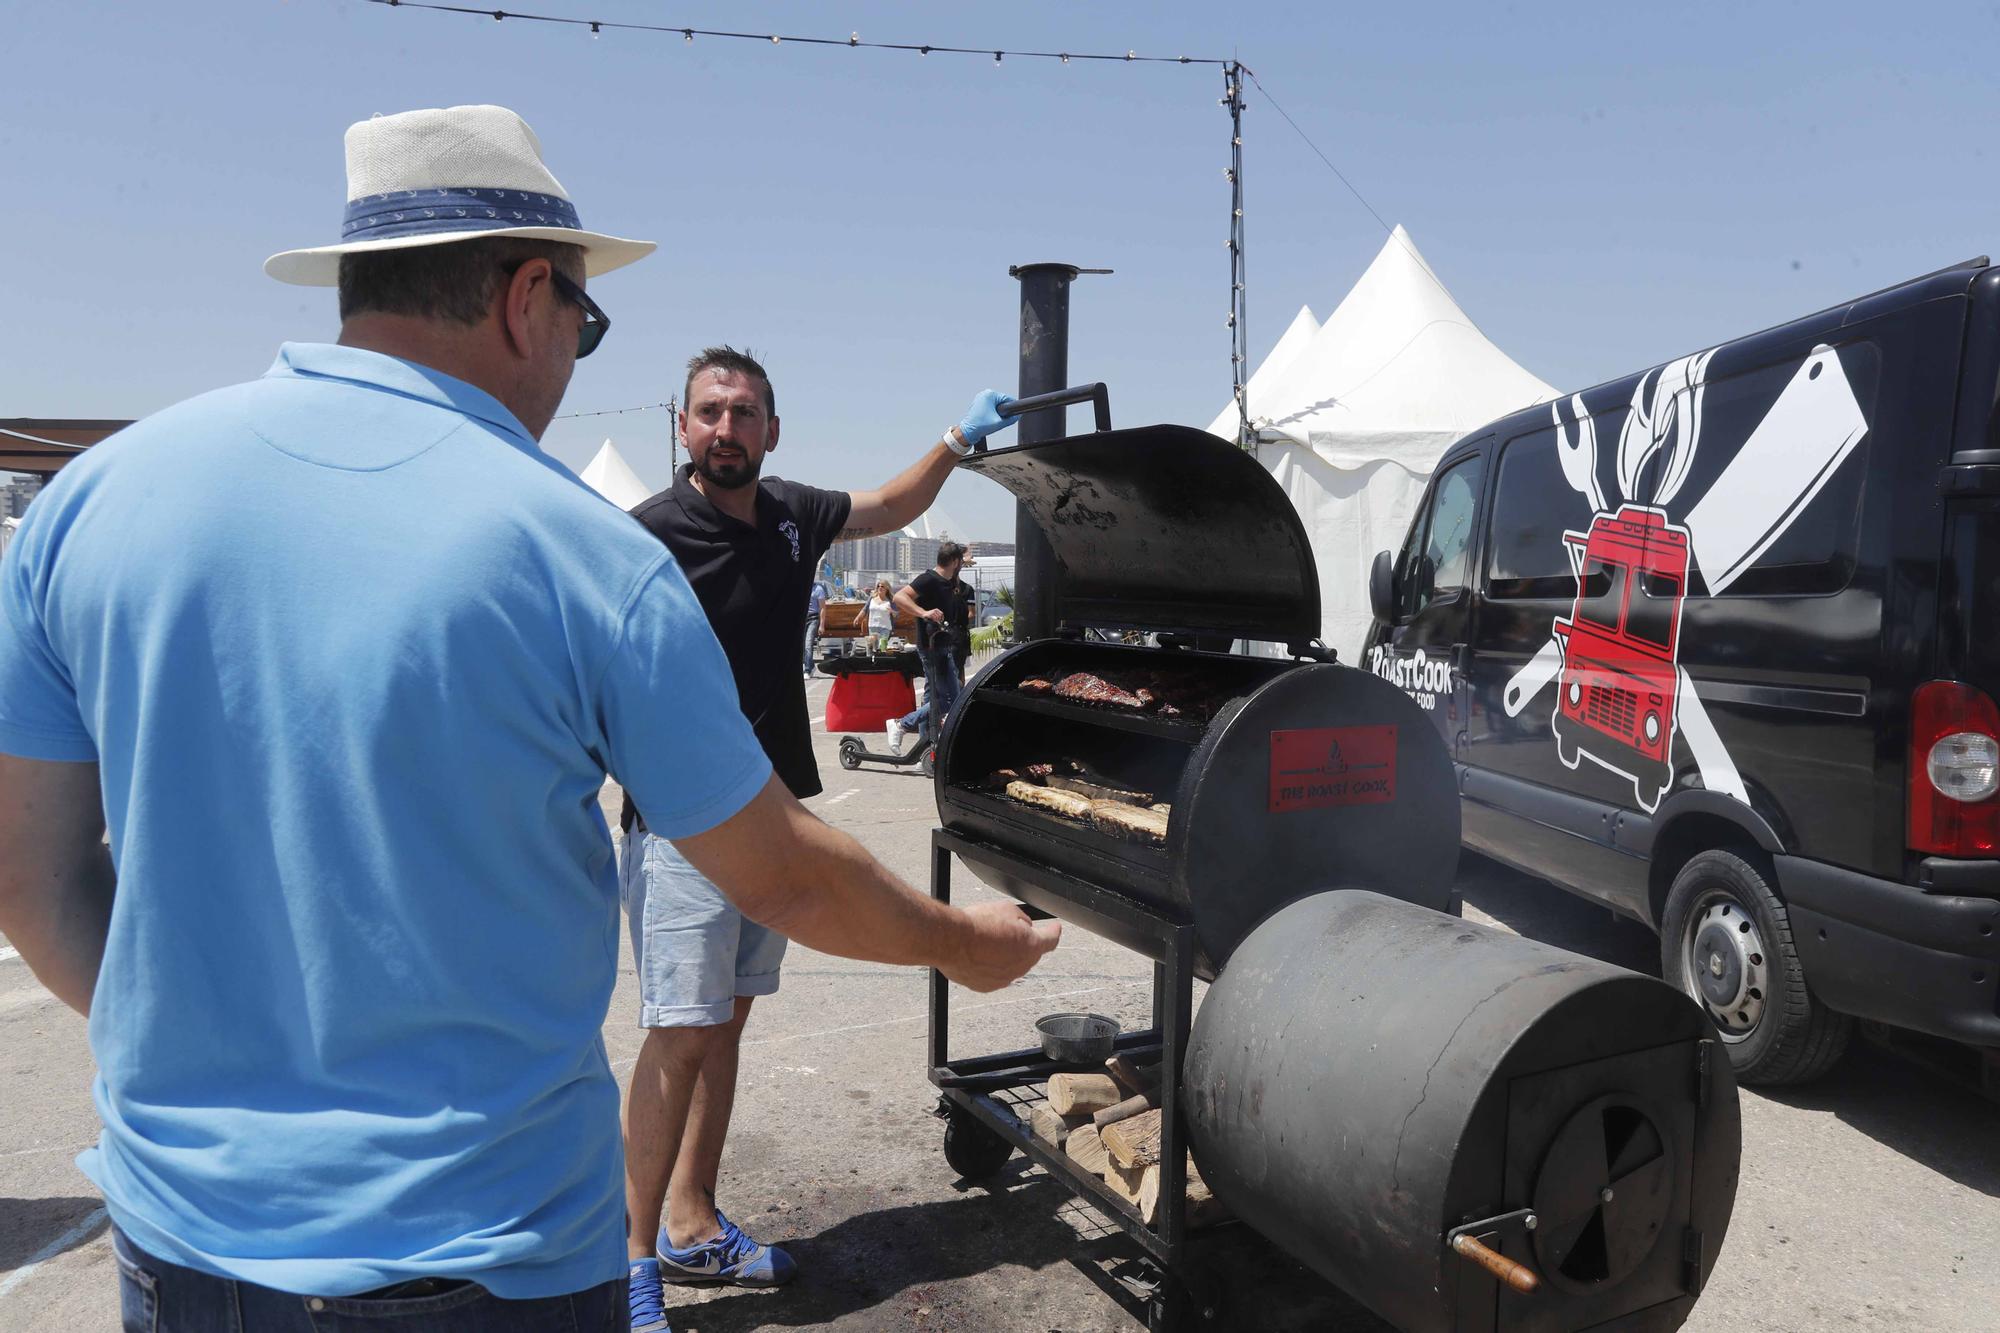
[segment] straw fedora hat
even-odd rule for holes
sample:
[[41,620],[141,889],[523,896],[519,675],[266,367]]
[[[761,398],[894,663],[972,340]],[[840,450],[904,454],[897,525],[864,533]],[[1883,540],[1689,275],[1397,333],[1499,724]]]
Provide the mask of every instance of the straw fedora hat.
[[481,238],[518,237],[564,242],[584,249],[586,274],[592,277],[634,262],[655,250],[654,242],[623,239],[583,230],[572,201],[543,163],[538,137],[516,113],[500,106],[474,105],[410,111],[356,122],[346,131],[347,203],[339,244],[284,251],[265,260],[265,271],[273,278],[296,285],[335,286],[342,255],[434,245]]

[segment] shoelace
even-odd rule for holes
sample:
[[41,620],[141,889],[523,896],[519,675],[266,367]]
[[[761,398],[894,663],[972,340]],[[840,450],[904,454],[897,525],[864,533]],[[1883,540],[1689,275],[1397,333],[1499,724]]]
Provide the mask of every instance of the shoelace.
[[634,1269],[632,1273],[632,1279],[628,1299],[630,1322],[636,1326],[666,1318],[663,1294],[657,1281],[641,1284],[638,1280],[641,1270]]
[[736,1264],[753,1255],[759,1249],[759,1245],[717,1209],[717,1217],[722,1229],[720,1241],[725,1264]]

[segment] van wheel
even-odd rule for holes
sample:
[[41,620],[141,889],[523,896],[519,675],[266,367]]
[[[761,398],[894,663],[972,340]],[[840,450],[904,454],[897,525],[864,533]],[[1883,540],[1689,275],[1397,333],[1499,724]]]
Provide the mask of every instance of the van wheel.
[[1845,1051],[1853,1020],[1826,1007],[1811,994],[1794,948],[1786,906],[1770,886],[1774,877],[1766,860],[1723,850],[1706,850],[1692,857],[1676,876],[1665,905],[1661,927],[1662,977],[1697,999],[1717,1027],[1738,1078],[1748,1084],[1798,1083],[1817,1078],[1833,1066]]

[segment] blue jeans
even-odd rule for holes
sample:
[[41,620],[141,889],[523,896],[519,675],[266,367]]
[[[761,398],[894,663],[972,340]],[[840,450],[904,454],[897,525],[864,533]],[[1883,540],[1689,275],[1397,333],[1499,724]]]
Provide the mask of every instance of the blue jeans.
[[502,1300],[474,1282],[455,1283],[428,1294],[321,1297],[292,1294],[175,1265],[143,1251],[114,1226],[111,1234],[121,1285],[121,1326],[125,1333],[545,1333],[549,1330],[583,1333],[626,1333],[630,1326],[625,1277],[576,1293],[538,1299]]
[[958,696],[961,688],[954,652],[950,644],[946,641],[920,653],[927,682],[925,702],[919,708],[904,716],[899,723],[905,731],[914,732],[922,726],[925,718],[929,717],[933,737],[941,735],[946,719]]

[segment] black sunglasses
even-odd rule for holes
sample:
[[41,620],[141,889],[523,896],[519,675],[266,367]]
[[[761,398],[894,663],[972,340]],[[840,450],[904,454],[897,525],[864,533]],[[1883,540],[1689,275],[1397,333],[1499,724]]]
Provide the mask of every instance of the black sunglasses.
[[[557,291],[584,311],[586,319],[579,330],[576,359],[588,357],[601,343],[610,325],[610,319],[580,286],[552,266],[550,275]],[[503,270],[510,278],[527,260],[505,266]]]

